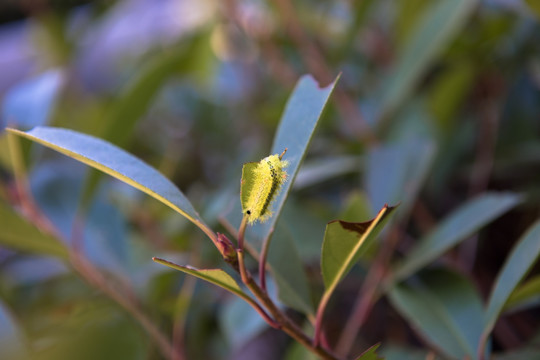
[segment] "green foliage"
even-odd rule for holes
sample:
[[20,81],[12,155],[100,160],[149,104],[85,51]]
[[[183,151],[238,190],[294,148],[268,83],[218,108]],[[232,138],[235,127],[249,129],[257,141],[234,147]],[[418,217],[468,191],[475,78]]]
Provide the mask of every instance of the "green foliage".
[[322,249],[321,264],[322,273],[326,291],[331,293],[352,267],[360,258],[363,253],[368,250],[373,243],[384,226],[389,220],[392,214],[396,208],[385,206],[379,213],[376,218],[368,222],[360,223],[355,223],[340,221],[335,221],[328,224],[326,230]]
[[[210,359],[249,358],[369,360],[438,359],[539,359],[540,243],[538,169],[540,165],[539,9],[536,1],[492,2],[463,0],[326,2],[317,0],[240,2],[172,1],[160,3],[123,1],[71,9],[71,2],[48,2],[30,12],[20,4],[0,5],[1,22],[14,21],[13,14],[30,14],[22,24],[0,28],[0,49],[6,55],[0,84],[0,359]],[[251,225],[244,217],[256,162],[286,149],[287,179],[280,188],[268,178],[264,188],[276,195],[267,221]],[[260,177],[275,174],[267,167]]]
[[157,171],[140,160],[111,144],[100,139],[65,129],[44,127],[37,127],[25,133],[14,129],[7,129],[12,133],[39,143],[73,158],[127,183],[157,199],[181,214],[201,228],[205,228],[206,226],[187,198],[180,192],[176,186]]
[[479,230],[485,224],[517,205],[520,201],[520,197],[514,194],[491,194],[487,193],[465,204],[451,214],[434,230],[417,244],[406,259],[394,270],[394,276],[397,281],[410,275],[437,258],[443,253]]
[[450,358],[464,358],[477,359],[476,350],[482,332],[484,313],[480,297],[473,285],[465,278],[449,271],[439,269],[424,273],[415,281],[408,284],[402,284],[395,287],[389,292],[389,298],[395,306],[427,340],[441,350]]
[[498,277],[489,299],[486,312],[486,316],[484,332],[488,333],[493,329],[494,325],[510,296],[514,290],[534,264],[540,255],[540,223],[536,222],[528,230],[518,242],[506,261]]

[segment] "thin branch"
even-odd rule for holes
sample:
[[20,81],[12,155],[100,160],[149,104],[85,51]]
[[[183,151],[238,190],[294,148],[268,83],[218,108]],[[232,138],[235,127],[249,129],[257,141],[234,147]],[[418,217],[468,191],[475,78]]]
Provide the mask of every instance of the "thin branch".
[[365,281],[359,292],[351,315],[342,331],[336,347],[336,352],[343,357],[350,353],[355,340],[362,326],[365,322],[373,306],[382,294],[380,286],[383,282],[387,267],[398,241],[401,237],[401,232],[396,226],[383,243],[381,247],[381,251],[370,268]]

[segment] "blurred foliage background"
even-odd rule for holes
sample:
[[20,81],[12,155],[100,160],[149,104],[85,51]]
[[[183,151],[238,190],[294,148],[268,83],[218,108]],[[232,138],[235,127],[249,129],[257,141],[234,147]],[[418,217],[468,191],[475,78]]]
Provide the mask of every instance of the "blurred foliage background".
[[[0,65],[1,125],[25,129],[47,124],[73,129],[108,140],[153,165],[182,189],[208,223],[220,232],[238,194],[242,163],[266,156],[287,99],[300,75],[310,73],[324,86],[341,73],[339,84],[316,132],[282,218],[289,225],[316,299],[321,290],[319,255],[325,224],[334,219],[365,222],[385,204],[401,203],[397,219],[382,238],[383,243],[349,275],[332,301],[326,327],[329,344],[338,344],[356,302],[370,286],[364,279],[376,268],[380,277],[409,255],[417,240],[433,232],[448,215],[473,199],[500,190],[521,198],[508,205],[488,202],[462,215],[474,224],[421,274],[411,270],[410,276],[442,293],[471,292],[456,302],[465,309],[485,301],[511,248],[540,215],[540,8],[535,0],[340,1],[142,0],[107,1],[9,0],[0,2]],[[24,141],[23,157],[27,165],[29,193],[16,184],[5,132],[0,133],[0,358],[65,359],[163,359],[163,342],[178,348],[178,359],[303,359],[284,334],[269,329],[253,310],[248,310],[227,294],[154,264],[150,257],[160,256],[201,267],[224,267],[218,253],[200,231],[166,207],[126,185],[105,176],[88,187],[89,169],[66,157]],[[446,324],[416,324],[410,304],[396,295],[373,300],[353,335],[352,354],[380,341],[388,359],[459,358],[428,335]],[[488,348],[500,359],[540,359],[537,269],[533,268],[523,301],[498,321]],[[81,253],[91,269],[73,266],[63,247],[45,246],[59,240]],[[457,233],[464,225],[458,221],[445,230]],[[106,287],[116,287],[122,296],[119,300]]]

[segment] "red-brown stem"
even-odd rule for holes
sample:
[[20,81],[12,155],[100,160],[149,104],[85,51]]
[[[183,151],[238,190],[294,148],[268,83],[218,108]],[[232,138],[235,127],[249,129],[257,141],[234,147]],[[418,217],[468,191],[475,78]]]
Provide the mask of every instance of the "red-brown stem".
[[272,233],[271,231],[270,233],[266,238],[263,243],[263,244],[259,258],[259,282],[261,287],[264,291],[268,290],[266,288],[266,266],[267,256],[269,248],[270,240]]
[[[242,250],[238,249],[237,251],[238,265],[242,281],[246,285],[253,281],[250,275],[245,268],[244,255]],[[254,307],[268,324],[272,327],[277,329],[281,328],[280,324],[273,320],[262,308],[259,304],[253,301],[250,301],[250,298],[243,298],[247,301]]]
[[[244,218],[238,232],[239,249],[237,249],[238,264],[241,277],[243,283],[252,293],[262,306],[259,310],[255,305],[260,306],[257,302],[253,303],[246,299],[261,315],[272,327],[280,329],[286,333],[308,349],[322,358],[326,360],[339,360],[334,354],[319,344],[314,345],[312,340],[285,314],[277,307],[266,291],[259,287],[245,266],[244,255],[243,251],[240,247],[241,239],[243,244],[243,237],[245,230],[245,224],[246,216]],[[273,319],[261,308],[264,307],[271,315]]]
[[327,349],[320,345],[314,345],[312,340],[285,314],[277,307],[267,293],[260,288],[250,276],[246,285],[259,301],[272,315],[277,323],[280,325],[281,330],[286,333],[309,350],[323,359],[328,360],[340,360],[337,356],[333,354]]
[[244,238],[247,225],[248,216],[243,216],[238,232],[238,249],[243,251],[244,247]]

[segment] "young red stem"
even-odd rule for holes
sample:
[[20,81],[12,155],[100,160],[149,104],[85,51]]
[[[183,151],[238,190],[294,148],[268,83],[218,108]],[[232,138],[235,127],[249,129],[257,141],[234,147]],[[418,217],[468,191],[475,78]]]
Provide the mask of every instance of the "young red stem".
[[262,247],[259,259],[259,282],[261,287],[265,292],[266,290],[266,263],[269,246],[271,233],[265,240]]
[[238,249],[243,251],[244,247],[244,238],[247,225],[248,216],[244,216],[242,219],[238,232]]

